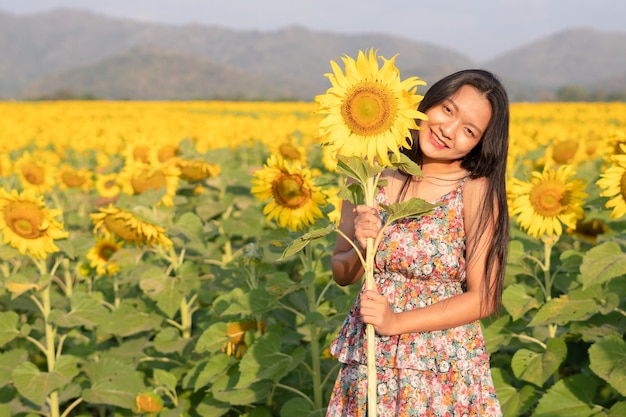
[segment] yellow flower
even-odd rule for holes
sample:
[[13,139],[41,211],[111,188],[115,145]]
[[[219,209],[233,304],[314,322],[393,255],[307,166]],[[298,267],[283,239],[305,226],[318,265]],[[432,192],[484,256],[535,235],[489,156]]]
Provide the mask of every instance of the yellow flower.
[[59,188],[64,189],[79,188],[86,192],[87,192],[93,188],[93,178],[92,174],[88,169],[84,168],[77,169],[72,166],[67,164],[63,164],[58,171],[58,181]]
[[153,413],[159,413],[163,408],[163,400],[156,394],[152,392],[143,392],[136,395],[135,399],[136,411],[138,413],[150,413],[151,416]]
[[613,218],[620,218],[626,214],[626,145],[621,145],[621,154],[612,155],[611,159],[614,164],[601,174],[599,180],[595,183],[603,190],[599,195],[603,197],[612,197],[605,205],[606,208],[612,208],[610,215]]
[[5,153],[0,153],[0,177],[10,176],[13,171],[13,164],[11,160],[7,154]]
[[339,223],[343,200],[338,197],[339,187],[335,186],[330,186],[332,187],[325,188],[324,191],[328,201],[334,208],[327,215],[331,223],[337,224],[338,226]]
[[562,223],[575,230],[577,220],[582,218],[584,214],[582,206],[587,195],[584,191],[586,185],[579,179],[570,179],[575,173],[571,165],[562,165],[556,171],[549,167],[545,167],[542,173],[534,171],[530,182],[525,182],[516,178],[512,178],[510,194],[513,200],[511,210],[513,215],[517,215],[517,222],[524,231],[536,238],[546,235],[549,237],[560,236],[563,231]]
[[325,198],[321,189],[312,182],[310,170],[302,167],[298,164],[294,165],[273,155],[268,160],[264,168],[256,171],[253,175],[251,193],[264,202],[268,202],[262,211],[268,220],[275,219],[279,227],[287,227],[294,231],[299,230],[314,224],[316,218],[324,217],[319,207],[325,204]]
[[59,248],[55,245],[54,240],[68,238],[68,232],[63,230],[63,224],[54,219],[63,213],[59,210],[46,208],[41,197],[37,197],[33,190],[26,190],[20,194],[15,190],[9,192],[0,187],[0,230],[3,236],[3,242],[17,248],[22,255],[29,254],[34,257],[45,259],[49,253],[59,252]]
[[56,182],[56,171],[53,165],[43,160],[35,158],[27,150],[15,163],[14,168],[18,175],[21,184],[24,189],[32,189],[38,194],[42,194],[53,189]]
[[96,174],[95,187],[99,195],[106,198],[114,198],[118,196],[121,192],[121,188],[117,181],[118,173],[111,173],[109,174]]
[[222,350],[226,352],[228,356],[233,355],[237,358],[241,358],[245,352],[246,346],[245,337],[245,333],[250,330],[260,330],[263,334],[265,331],[265,324],[261,321],[259,326],[256,321],[239,321],[237,322],[231,322],[227,324],[227,331],[226,336],[229,338]]
[[291,162],[298,162],[304,165],[307,163],[307,153],[305,147],[300,145],[296,143],[295,139],[289,137],[286,139],[281,141],[277,141],[275,145],[271,146],[270,151],[273,154],[278,156]]
[[149,190],[156,190],[165,189],[165,193],[161,199],[160,204],[167,207],[173,207],[174,204],[173,199],[177,191],[180,174],[180,170],[173,164],[162,164],[157,166],[153,165],[141,164],[127,164],[119,175],[117,181],[121,186],[122,191],[130,195],[141,194]]
[[395,65],[395,56],[388,60],[382,57],[383,65],[379,68],[377,51],[369,50],[369,57],[360,50],[356,60],[348,56],[342,57],[345,67],[345,75],[334,61],[330,62],[334,73],[326,74],[332,85],[326,93],[315,97],[318,108],[318,113],[324,116],[319,125],[319,133],[322,144],[330,146],[332,150],[346,156],[366,157],[371,163],[376,159],[380,165],[390,165],[389,152],[399,155],[399,148],[410,148],[410,129],[419,129],[415,119],[425,120],[427,116],[416,109],[423,97],[416,94],[418,85],[425,85],[425,82],[417,77],[411,77],[401,82],[399,71]]
[[115,207],[114,208],[110,203],[108,207],[99,209],[99,213],[92,213],[90,216],[94,224],[94,232],[97,233],[101,231],[108,237],[114,235],[125,241],[139,245],[161,245],[167,248],[171,246],[172,242],[165,234],[165,229],[154,224],[142,220],[132,213],[126,211]]
[[221,171],[220,165],[210,164],[203,160],[195,160],[191,161],[189,160],[181,159],[176,163],[180,170],[180,177],[188,181],[200,181],[210,177],[215,177],[219,175]]
[[119,265],[115,262],[111,262],[110,259],[114,254],[122,248],[122,243],[112,238],[98,238],[95,245],[90,249],[86,255],[87,258],[90,262],[90,266],[96,269],[96,273],[99,275],[112,275],[120,271]]

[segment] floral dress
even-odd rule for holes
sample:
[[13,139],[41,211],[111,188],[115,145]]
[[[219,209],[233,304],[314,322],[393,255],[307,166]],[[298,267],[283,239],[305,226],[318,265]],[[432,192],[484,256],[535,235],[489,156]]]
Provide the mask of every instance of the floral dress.
[[[377,395],[377,415],[381,417],[394,416],[502,416],[492,379],[489,364],[489,358],[479,322],[474,322],[445,330],[388,336],[376,335]],[[463,180],[458,188],[446,194],[436,201],[441,204],[430,213],[417,218],[406,218],[393,222],[386,228],[376,255],[374,277],[377,290],[387,297],[395,312],[417,309],[462,293],[465,279],[465,237],[463,215]],[[365,336],[365,324],[361,321],[359,312],[360,298],[359,294],[329,350],[343,364],[333,389],[326,416],[367,416],[367,362]],[[377,196],[377,202],[389,204],[389,199],[381,187]],[[385,223],[386,213],[381,210],[380,215]]]

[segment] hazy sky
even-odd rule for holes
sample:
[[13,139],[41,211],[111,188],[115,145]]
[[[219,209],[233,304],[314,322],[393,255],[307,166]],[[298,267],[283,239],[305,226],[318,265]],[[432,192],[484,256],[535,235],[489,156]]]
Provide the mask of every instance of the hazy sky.
[[626,33],[626,1],[620,0],[420,0],[0,0],[0,11],[20,14],[44,11],[59,7],[82,8],[112,16],[144,21],[178,24],[195,23],[221,26],[234,29],[271,31],[295,24],[317,31],[354,34],[372,32],[385,33],[451,48],[479,61],[490,58],[548,35],[570,28],[591,28],[603,31]]

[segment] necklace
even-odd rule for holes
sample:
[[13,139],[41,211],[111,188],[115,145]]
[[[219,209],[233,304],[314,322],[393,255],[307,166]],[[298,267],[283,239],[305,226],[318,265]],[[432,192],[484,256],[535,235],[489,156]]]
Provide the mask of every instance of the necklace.
[[466,174],[461,177],[455,178],[443,178],[435,176],[430,175],[426,175],[419,177],[413,176],[413,177],[417,182],[421,182],[422,180],[429,179],[434,179],[442,181],[451,183],[460,181],[470,176],[471,172],[467,172]]

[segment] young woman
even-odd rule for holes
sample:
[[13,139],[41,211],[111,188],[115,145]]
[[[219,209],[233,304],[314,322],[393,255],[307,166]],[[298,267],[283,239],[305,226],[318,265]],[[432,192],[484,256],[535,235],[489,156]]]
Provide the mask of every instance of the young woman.
[[[342,364],[327,410],[327,416],[367,416],[367,364],[365,336],[365,324],[372,324],[376,332],[376,348],[378,416],[500,416],[501,412],[490,373],[489,360],[479,320],[499,310],[509,234],[509,224],[505,184],[506,161],[508,148],[509,102],[504,88],[494,75],[484,70],[465,70],[447,76],[431,86],[418,108],[429,116],[413,134],[413,147],[404,152],[421,167],[423,177],[414,177],[398,170],[388,170],[383,175],[387,182],[379,190],[377,202],[389,204],[417,197],[439,205],[431,213],[415,218],[404,218],[391,223],[383,232],[383,239],[377,249],[374,276],[377,291],[361,291],[331,347],[331,352]],[[375,238],[385,220],[386,212],[363,205],[355,207],[345,202],[339,228],[364,248],[367,238]],[[360,280],[364,270],[351,244],[339,236],[331,263],[334,279],[339,285],[350,285]]]

